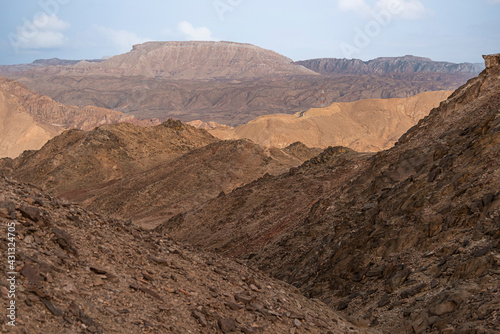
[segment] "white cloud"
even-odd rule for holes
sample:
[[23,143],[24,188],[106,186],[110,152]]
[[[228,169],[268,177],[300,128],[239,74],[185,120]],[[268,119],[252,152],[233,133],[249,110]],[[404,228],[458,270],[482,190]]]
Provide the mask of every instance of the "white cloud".
[[50,31],[50,30],[55,31],[61,31],[67,29],[71,26],[69,23],[64,21],[60,19],[54,14],[50,15],[50,16],[44,13],[43,14],[38,16],[34,18],[33,23],[35,26],[41,30]]
[[117,52],[129,52],[133,45],[137,44],[141,44],[148,41],[150,41],[153,39],[141,37],[138,35],[136,33],[124,30],[118,30],[98,25],[94,25],[94,29],[103,37],[117,49]]
[[212,32],[206,27],[201,27],[195,28],[191,23],[186,21],[183,21],[178,24],[178,29],[180,33],[182,33],[187,40],[206,41],[213,41],[218,40],[212,36]]
[[431,11],[425,8],[425,7],[420,0],[379,0],[375,5],[374,11],[384,10],[388,10],[393,13],[397,17],[404,20],[414,20],[423,19],[432,15]]
[[[374,6],[370,6],[365,0],[338,0],[338,7],[341,11],[348,12],[353,12],[361,16],[368,16],[372,13],[376,13],[382,10],[387,10],[399,19],[408,20],[413,20],[422,19],[430,16],[433,13],[423,5],[420,0],[378,0]],[[491,1],[500,1],[500,0],[488,0]]]
[[16,49],[44,49],[60,47],[66,43],[67,39],[62,32],[70,27],[70,24],[60,19],[55,14],[49,15],[45,14],[45,13],[34,17],[33,21],[25,20],[23,25],[17,27],[15,36],[13,39]]
[[355,12],[359,14],[364,15],[368,14],[371,10],[370,6],[364,1],[366,0],[338,0],[338,6],[341,11],[348,12],[350,11]]

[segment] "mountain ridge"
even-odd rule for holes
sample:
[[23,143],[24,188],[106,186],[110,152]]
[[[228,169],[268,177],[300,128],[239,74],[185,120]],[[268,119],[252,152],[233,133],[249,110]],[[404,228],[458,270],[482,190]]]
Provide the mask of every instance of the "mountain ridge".
[[438,72],[443,73],[458,73],[476,75],[484,69],[484,64],[480,63],[476,64],[468,63],[455,63],[440,61],[434,61],[429,58],[408,55],[401,57],[381,57],[366,61],[358,59],[322,58],[299,61],[295,63],[306,67],[318,73],[325,75],[355,74],[358,75],[381,74],[398,73],[416,73],[421,72],[434,73]]

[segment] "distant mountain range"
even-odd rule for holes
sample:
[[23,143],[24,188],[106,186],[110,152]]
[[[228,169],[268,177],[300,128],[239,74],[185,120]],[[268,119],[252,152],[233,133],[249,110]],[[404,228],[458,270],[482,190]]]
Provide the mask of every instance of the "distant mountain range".
[[417,57],[408,55],[403,57],[384,57],[378,58],[368,61],[364,61],[357,59],[343,59],[329,58],[313,59],[295,62],[294,64],[300,65],[324,75],[346,75],[350,74],[363,75],[405,73],[418,73],[422,72],[433,73],[456,73],[476,75],[484,69],[484,64],[480,63],[476,64],[464,63],[459,64],[439,61],[433,61],[429,58]]
[[[423,58],[410,57],[396,58],[381,58],[368,65],[359,60],[341,60],[345,65],[337,65],[328,71],[312,66],[308,63],[294,62],[290,59],[275,52],[251,45],[231,42],[149,42],[135,46],[130,52],[107,59],[77,61],[54,59],[36,61],[32,64],[0,66],[0,75],[17,80],[34,90],[65,104],[82,107],[92,105],[131,114],[139,118],[157,118],[163,120],[174,118],[184,121],[202,120],[206,122],[212,121],[233,126],[247,122],[261,115],[280,113],[292,114],[322,105],[321,89],[325,86],[325,103],[346,102],[375,98],[406,98],[426,91],[454,90],[477,73],[468,65],[446,65]],[[374,69],[367,71],[367,66]]]

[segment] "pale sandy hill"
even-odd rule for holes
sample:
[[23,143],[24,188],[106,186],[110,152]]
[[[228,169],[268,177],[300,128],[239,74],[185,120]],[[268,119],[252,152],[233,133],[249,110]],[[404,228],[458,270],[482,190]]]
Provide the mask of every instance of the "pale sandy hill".
[[16,157],[25,150],[34,149],[40,149],[47,141],[60,133],[64,129],[59,127],[38,123],[33,118],[16,100],[4,92],[0,91],[0,157]]
[[148,121],[137,121],[134,116],[126,115],[117,111],[91,106],[81,108],[74,106],[69,106],[55,101],[47,96],[38,94],[16,81],[0,77],[0,157],[16,157],[25,150],[38,150],[50,139],[61,133],[64,129],[73,129],[90,130],[100,125],[127,122],[145,125],[150,125]]
[[422,93],[409,98],[381,99],[373,99],[347,103],[335,103],[325,108],[314,108],[302,113],[297,113],[293,115],[279,114],[262,116],[236,128],[218,127],[208,130],[213,135],[222,139],[237,139],[246,138],[264,146],[282,148],[299,141],[310,147],[346,146],[358,151],[373,152],[390,148],[407,130],[413,126],[450,95],[451,91],[439,91]]

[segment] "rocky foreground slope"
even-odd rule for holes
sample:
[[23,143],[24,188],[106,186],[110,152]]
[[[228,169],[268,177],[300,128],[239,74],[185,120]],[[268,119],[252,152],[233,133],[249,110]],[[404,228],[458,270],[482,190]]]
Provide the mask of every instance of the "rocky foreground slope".
[[[14,289],[4,276],[0,283],[1,302],[4,313],[11,300],[15,302],[14,318],[0,317],[1,332],[19,333],[237,333],[369,333],[355,327],[320,301],[307,299],[294,287],[266,276],[239,263],[215,255],[198,253],[166,237],[135,228],[131,224],[87,211],[76,205],[65,203],[35,188],[9,180],[0,178],[0,221],[4,229],[0,246],[3,254],[7,254],[7,248],[15,247],[15,260],[10,271],[16,271]],[[14,246],[10,244],[7,225],[15,226]]]
[[190,242],[203,249],[217,250],[226,254],[245,259],[274,276],[294,285],[310,297],[316,297],[341,310],[360,326],[375,328],[387,333],[496,333],[500,327],[499,307],[500,225],[500,63],[497,57],[493,65],[462,87],[403,136],[394,148],[373,155],[362,155],[341,147],[329,149],[319,156],[281,176],[258,180],[225,196],[208,202],[204,206],[176,216],[157,229],[178,239]]
[[[221,139],[236,139],[247,138],[265,147],[285,147],[295,142],[299,141],[310,147],[326,148],[330,146],[345,146],[360,152],[375,152],[391,148],[403,134],[436,107],[452,93],[451,91],[440,91],[434,92],[422,93],[412,97],[401,99],[375,99],[346,103],[335,103],[325,108],[317,108],[292,115],[277,114],[261,116],[247,123],[234,128],[215,124],[206,131]],[[208,125],[204,123],[191,122],[199,126]]]

